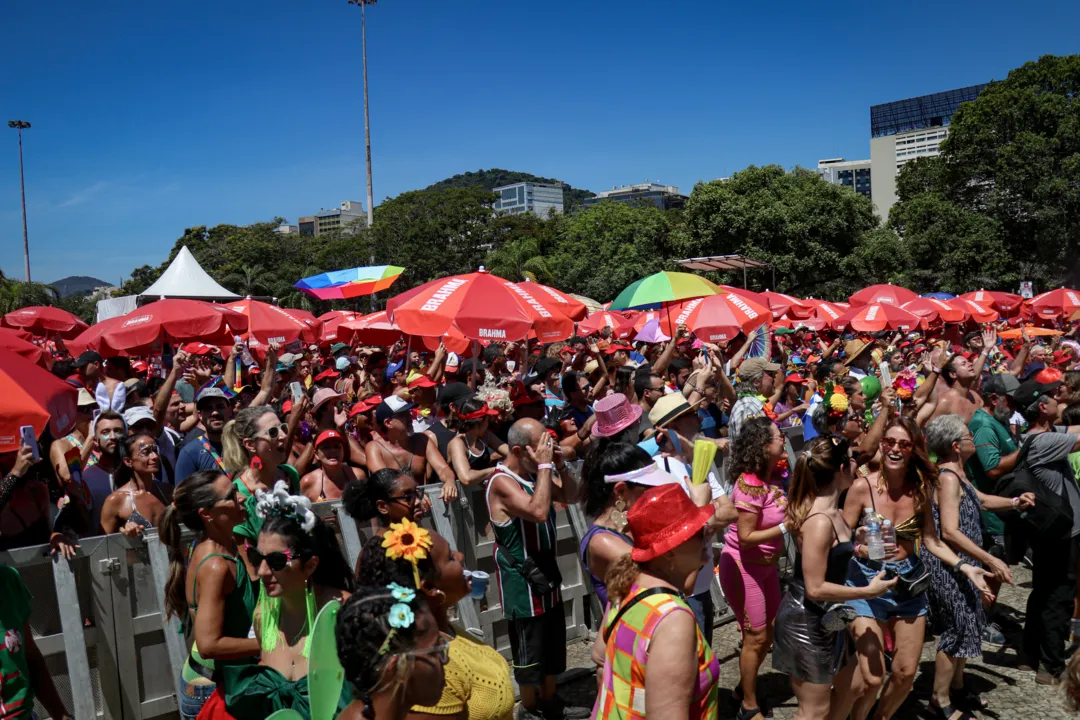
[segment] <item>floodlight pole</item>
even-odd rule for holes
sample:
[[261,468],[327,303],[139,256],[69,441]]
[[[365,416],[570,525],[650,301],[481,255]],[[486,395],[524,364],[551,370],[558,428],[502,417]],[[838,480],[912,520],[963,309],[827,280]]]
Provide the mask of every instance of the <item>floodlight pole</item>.
[[[348,0],[349,4],[360,5],[361,11],[363,82],[364,110],[366,159],[367,201],[367,225],[370,230],[373,224],[373,199],[371,149],[369,114],[368,91],[368,79],[366,55],[366,14],[365,9],[367,5],[375,5],[378,0]],[[371,311],[375,312],[376,308],[374,293],[371,295]],[[375,266],[375,257],[372,249],[370,256],[370,265]]]
[[26,283],[29,284],[31,280],[28,240],[27,221],[23,159],[22,132],[23,129],[28,129],[32,126],[29,122],[18,120],[8,121],[9,128],[17,129],[18,134],[20,181],[22,212],[22,218],[24,242],[24,253],[25,275]]

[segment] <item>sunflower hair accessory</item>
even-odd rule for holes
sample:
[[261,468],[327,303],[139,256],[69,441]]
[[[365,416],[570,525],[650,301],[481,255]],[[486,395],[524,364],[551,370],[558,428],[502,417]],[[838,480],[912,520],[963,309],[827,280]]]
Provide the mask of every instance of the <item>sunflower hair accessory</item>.
[[386,551],[386,556],[392,560],[404,559],[412,564],[415,582],[418,589],[421,585],[418,566],[419,561],[428,557],[428,551],[432,546],[432,540],[429,532],[412,521],[406,518],[400,522],[391,524],[383,539],[382,546]]
[[415,621],[415,615],[409,604],[416,598],[415,590],[401,586],[395,583],[391,583],[387,586],[392,598],[396,601],[390,608],[387,621],[390,627],[389,633],[378,650],[378,656],[385,656],[389,651],[390,645],[399,630],[403,630],[412,627]]
[[311,502],[307,497],[296,495],[290,495],[286,481],[278,480],[271,492],[256,490],[256,513],[259,517],[264,519],[271,515],[278,515],[295,519],[305,533],[311,533],[315,526],[317,519],[311,508]]
[[842,416],[849,408],[849,400],[843,386],[835,383],[827,382],[825,385],[825,395],[823,399],[823,403],[828,413],[829,419],[836,419]]

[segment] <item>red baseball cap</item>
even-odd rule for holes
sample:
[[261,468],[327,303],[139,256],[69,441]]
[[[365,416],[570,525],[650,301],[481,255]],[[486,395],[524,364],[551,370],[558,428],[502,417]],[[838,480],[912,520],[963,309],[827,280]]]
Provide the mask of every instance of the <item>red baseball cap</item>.
[[328,429],[319,434],[315,442],[315,447],[317,448],[324,443],[331,440],[337,440],[342,442],[346,442],[345,438],[341,433],[334,429]]
[[805,378],[797,373],[792,373],[785,378],[785,382],[798,383],[802,383],[806,382]]
[[327,369],[317,375],[314,379],[314,381],[320,381],[324,379],[339,377],[340,373],[332,369]]
[[408,383],[408,388],[424,388],[437,387],[438,384],[426,375],[421,375]]
[[136,372],[147,372],[149,369],[149,365],[145,361],[141,360],[137,360],[131,363],[131,369]]
[[214,354],[218,352],[216,348],[201,342],[192,342],[183,346],[181,350],[190,355],[198,355],[200,356]]
[[362,399],[353,404],[348,414],[350,418],[371,410],[378,406],[382,400],[382,396],[375,394],[367,398]]

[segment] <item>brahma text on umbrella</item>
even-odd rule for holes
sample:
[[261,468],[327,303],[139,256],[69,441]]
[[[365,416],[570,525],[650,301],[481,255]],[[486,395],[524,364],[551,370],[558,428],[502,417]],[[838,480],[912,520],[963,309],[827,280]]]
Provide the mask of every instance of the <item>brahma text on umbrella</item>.
[[429,299],[428,297],[421,309],[427,311],[435,311],[460,287],[467,282],[461,279],[453,279],[442,285]]

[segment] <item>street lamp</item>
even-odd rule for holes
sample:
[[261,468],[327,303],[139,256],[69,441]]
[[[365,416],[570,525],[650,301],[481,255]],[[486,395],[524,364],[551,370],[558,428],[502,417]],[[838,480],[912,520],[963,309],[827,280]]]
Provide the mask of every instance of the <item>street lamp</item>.
[[29,122],[18,120],[8,121],[9,127],[17,130],[18,134],[20,174],[20,179],[22,206],[22,212],[24,243],[24,256],[26,281],[29,285],[31,281],[27,226],[24,176],[23,165],[22,134],[23,129],[28,129],[32,126]]
[[[368,80],[366,54],[366,19],[365,6],[370,5],[375,5],[378,0],[348,0],[348,4],[357,5],[361,8],[362,49],[363,67],[363,83],[366,161],[367,199],[367,224],[370,229],[373,224],[373,200],[370,129],[368,103]],[[372,312],[376,309],[374,294],[370,298]],[[370,264],[374,267],[375,261],[373,249],[370,258]]]

